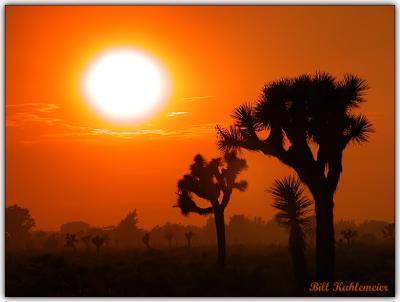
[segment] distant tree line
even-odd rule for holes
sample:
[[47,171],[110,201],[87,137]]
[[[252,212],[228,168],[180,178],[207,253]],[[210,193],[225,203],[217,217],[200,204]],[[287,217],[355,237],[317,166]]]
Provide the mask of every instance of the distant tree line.
[[[82,221],[70,222],[61,225],[59,231],[49,231],[34,229],[35,221],[28,209],[15,205],[6,208],[6,248],[9,250],[35,248],[48,250],[89,251],[95,252],[97,248],[93,241],[96,236],[104,239],[99,249],[145,249],[146,245],[143,240],[147,233],[151,247],[160,249],[175,248],[188,248],[188,237],[190,237],[190,247],[203,246],[216,246],[214,219],[210,217],[203,226],[185,225],[168,222],[162,225],[158,225],[149,230],[145,230],[138,227],[138,215],[136,210],[129,212],[116,226],[100,227],[92,226]],[[276,218],[266,220],[258,216],[253,218],[240,214],[230,216],[226,225],[226,233],[227,245],[260,246],[278,245],[283,246],[288,246],[289,233],[280,227],[280,223]],[[335,223],[336,237],[342,238],[341,231],[349,229],[357,231],[358,235],[354,240],[355,244],[370,244],[394,241],[394,224],[383,221],[367,220],[358,224],[352,220],[339,220]],[[305,239],[308,245],[313,246],[313,231],[315,227],[315,217],[309,217],[310,228]],[[171,238],[170,246],[166,235]]]

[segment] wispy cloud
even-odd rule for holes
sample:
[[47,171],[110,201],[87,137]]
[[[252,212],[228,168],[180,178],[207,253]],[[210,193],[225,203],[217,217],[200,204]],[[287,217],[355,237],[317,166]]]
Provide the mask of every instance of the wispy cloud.
[[199,96],[187,97],[183,98],[183,100],[194,101],[198,101],[205,100],[216,97],[214,96],[209,95],[207,96]]
[[32,123],[42,123],[50,125],[61,122],[62,120],[56,117],[51,116],[50,113],[56,112],[60,107],[54,104],[44,103],[24,103],[22,104],[11,104],[6,106],[6,127],[20,127]]
[[168,113],[168,115],[166,116],[170,117],[174,117],[188,114],[189,112],[182,111],[178,111],[176,112],[172,112]]
[[57,111],[60,107],[57,105],[49,103],[24,103],[20,104],[10,104],[5,107],[12,109],[19,108],[21,108],[26,109],[31,108],[40,112],[52,112]]
[[[111,137],[125,139],[131,139],[135,137],[161,138],[166,137],[182,138],[192,136],[202,135],[214,132],[214,124],[201,124],[191,125],[183,129],[170,129],[154,128],[144,129],[140,128],[128,131],[116,131],[108,129],[83,126],[71,124],[56,116],[60,107],[54,104],[38,103],[24,103],[26,104],[6,105],[6,127],[15,128],[22,128],[27,129],[36,125],[43,125],[48,126],[51,130],[50,132],[39,134],[35,137],[28,138],[23,141],[26,144],[30,144],[48,141],[64,137],[68,137],[82,139],[87,139],[100,136],[107,137]],[[168,116],[177,116],[189,113],[187,112],[170,112]]]

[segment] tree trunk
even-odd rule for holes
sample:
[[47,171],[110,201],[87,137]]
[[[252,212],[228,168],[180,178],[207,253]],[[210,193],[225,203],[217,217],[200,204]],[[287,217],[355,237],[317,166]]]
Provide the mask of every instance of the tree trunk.
[[305,247],[305,244],[301,229],[298,225],[292,226],[290,230],[289,242],[289,246],[292,262],[293,268],[293,272],[295,276],[296,286],[300,289],[304,289],[307,287],[308,275],[307,265],[304,251]]
[[191,247],[191,239],[188,238],[187,240],[188,242],[188,249],[192,248]]
[[218,265],[223,268],[225,267],[226,261],[225,239],[225,228],[224,217],[224,213],[222,209],[215,209],[214,212],[215,223],[217,235],[218,251]]
[[329,196],[326,192],[322,192],[322,194],[313,194],[315,201],[316,223],[317,224],[316,228],[316,277],[318,281],[334,282],[335,260],[335,243],[334,230],[333,207],[333,195]]

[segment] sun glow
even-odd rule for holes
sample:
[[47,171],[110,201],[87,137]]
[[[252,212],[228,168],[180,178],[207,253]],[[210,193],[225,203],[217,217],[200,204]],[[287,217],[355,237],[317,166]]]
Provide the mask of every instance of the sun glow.
[[146,53],[132,48],[114,48],[101,53],[91,61],[84,73],[82,82],[83,90],[85,97],[94,108],[101,114],[108,118],[120,121],[136,121],[144,119],[161,107],[168,97],[169,83],[168,75],[163,67],[157,59]]

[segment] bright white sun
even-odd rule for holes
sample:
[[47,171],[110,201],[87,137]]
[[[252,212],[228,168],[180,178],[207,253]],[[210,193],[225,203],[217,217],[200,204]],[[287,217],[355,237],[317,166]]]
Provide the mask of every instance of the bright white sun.
[[157,59],[146,53],[136,49],[130,48],[115,48],[106,51],[98,55],[88,66],[83,76],[83,90],[86,98],[95,108],[99,112],[103,115],[110,118],[121,121],[136,121],[147,117],[156,110],[160,108],[167,98],[169,85],[168,76],[166,72]]

